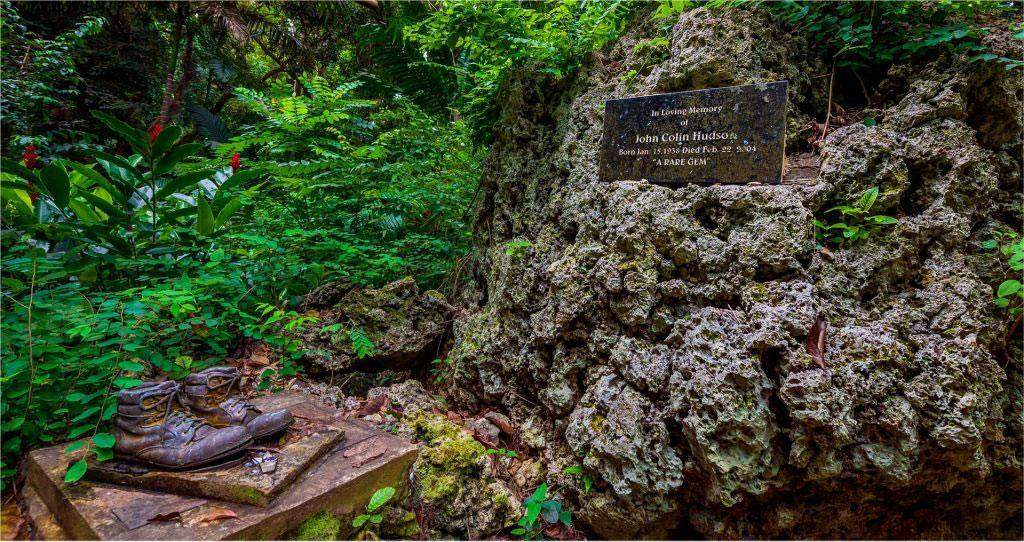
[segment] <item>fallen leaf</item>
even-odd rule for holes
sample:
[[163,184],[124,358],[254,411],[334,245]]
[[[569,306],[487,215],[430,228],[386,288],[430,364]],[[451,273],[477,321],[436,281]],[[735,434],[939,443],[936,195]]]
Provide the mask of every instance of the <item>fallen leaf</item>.
[[473,429],[473,437],[479,442],[490,448],[495,448],[499,445],[497,441],[491,441],[485,434],[478,430]]
[[489,412],[483,417],[499,428],[500,431],[513,438],[517,433],[515,429],[504,416],[498,415]]
[[10,503],[0,507],[0,540],[16,540],[26,522],[21,509],[16,503]]
[[375,450],[370,451],[366,456],[361,457],[352,464],[352,468],[357,468],[362,466],[377,458],[381,457],[389,449],[385,446]]
[[382,395],[369,399],[361,406],[356,411],[355,416],[360,417],[378,413],[385,405],[389,399],[387,395]]
[[822,316],[818,314],[813,324],[805,341],[805,348],[807,352],[820,368],[825,369],[826,367],[824,359],[826,334],[827,323]]
[[237,514],[233,510],[226,508],[213,506],[208,509],[210,510],[197,520],[203,523],[208,523],[225,519],[237,518]]

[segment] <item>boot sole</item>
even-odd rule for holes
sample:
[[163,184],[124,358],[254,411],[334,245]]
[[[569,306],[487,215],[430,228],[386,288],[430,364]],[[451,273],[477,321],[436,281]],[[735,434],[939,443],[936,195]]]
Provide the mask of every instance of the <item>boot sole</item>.
[[134,457],[124,456],[118,456],[119,459],[149,467],[155,467],[163,470],[174,471],[187,471],[210,467],[212,463],[217,463],[236,454],[243,452],[252,444],[253,440],[249,439],[241,444],[214,456],[201,461],[184,465],[167,465],[149,461]]
[[266,438],[279,434],[285,431],[294,424],[294,418],[280,428],[276,428],[258,435],[253,435],[253,441],[259,441]]

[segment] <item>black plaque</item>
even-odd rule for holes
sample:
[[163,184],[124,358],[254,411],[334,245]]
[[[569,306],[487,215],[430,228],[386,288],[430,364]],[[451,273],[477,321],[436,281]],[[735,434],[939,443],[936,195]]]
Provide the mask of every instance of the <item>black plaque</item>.
[[768,83],[646,96],[608,101],[606,105],[600,165],[600,178],[605,181],[645,181],[667,184],[700,183],[780,183],[784,155],[787,82]]

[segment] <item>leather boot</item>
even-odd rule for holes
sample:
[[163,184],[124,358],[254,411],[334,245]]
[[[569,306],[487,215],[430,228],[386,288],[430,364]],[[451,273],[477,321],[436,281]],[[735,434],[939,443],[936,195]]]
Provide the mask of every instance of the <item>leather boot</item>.
[[261,439],[281,432],[293,423],[293,415],[285,409],[265,413],[252,405],[241,393],[239,387],[241,378],[237,369],[230,367],[212,367],[189,376],[185,379],[182,400],[193,412],[215,427],[223,427],[242,425],[248,428],[255,440]]
[[193,415],[180,402],[181,387],[177,382],[167,381],[162,383],[148,382],[119,392],[113,434],[115,438],[114,454],[121,458],[172,470],[184,470],[208,465],[242,452],[252,441],[252,434],[244,427],[216,428]]

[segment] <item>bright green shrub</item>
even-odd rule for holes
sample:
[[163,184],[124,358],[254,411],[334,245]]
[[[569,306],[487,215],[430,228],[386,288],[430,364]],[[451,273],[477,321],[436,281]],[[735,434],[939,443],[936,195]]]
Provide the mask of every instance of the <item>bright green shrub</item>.
[[[26,154],[24,164],[4,160],[1,189],[3,221],[12,227],[3,235],[2,316],[0,323],[3,396],[0,402],[4,433],[3,478],[12,474],[18,452],[36,444],[93,435],[92,451],[101,459],[107,458],[112,441],[102,430],[114,412],[113,391],[139,383],[139,378],[161,372],[177,377],[194,367],[193,355],[209,362],[224,358],[239,329],[259,322],[244,312],[238,302],[249,283],[244,270],[227,265],[230,256],[216,243],[229,221],[249,197],[242,186],[259,176],[257,171],[201,170],[176,175],[177,165],[200,150],[201,144],[180,144],[181,129],[173,126],[147,134],[101,113],[96,116],[125,139],[136,154],[126,157],[95,151],[93,166],[55,158],[43,166],[34,155]],[[84,462],[68,472],[71,480],[84,473]]]
[[263,298],[295,303],[301,295],[322,282],[345,277],[358,284],[376,285],[412,275],[424,286],[437,286],[457,258],[468,252],[470,233],[466,220],[477,182],[481,153],[472,147],[464,124],[429,115],[399,96],[387,101],[356,98],[357,83],[328,84],[323,78],[306,79],[307,95],[292,96],[291,87],[277,83],[264,93],[239,89],[239,100],[261,119],[243,128],[240,135],[217,147],[218,162],[240,153],[243,161],[268,172],[272,180],[255,196],[252,214],[224,239],[233,251],[249,252],[259,267],[279,280],[267,281]]

